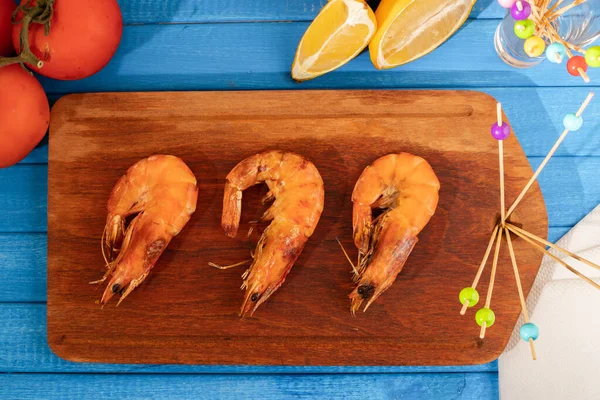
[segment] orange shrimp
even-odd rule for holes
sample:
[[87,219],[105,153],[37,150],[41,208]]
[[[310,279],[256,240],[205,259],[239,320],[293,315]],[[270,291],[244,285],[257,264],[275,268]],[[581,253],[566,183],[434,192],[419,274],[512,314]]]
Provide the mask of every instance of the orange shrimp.
[[[353,314],[358,310],[363,302],[367,301],[364,311],[386,290],[392,285],[418,240],[417,236],[429,221],[436,209],[438,201],[440,184],[432,168],[423,158],[406,153],[384,155],[365,168],[358,180],[352,193],[353,209],[353,228],[354,242],[359,251],[359,260],[355,275],[356,287],[349,296],[351,300],[351,310]],[[376,208],[383,209],[383,213],[372,221],[372,211]]]
[[242,191],[261,182],[267,183],[269,191],[262,202],[274,201],[261,217],[263,221],[272,221],[264,231],[258,243],[250,267],[242,276],[244,280],[242,288],[246,290],[240,316],[251,314],[281,286],[304,247],[308,239],[313,233],[322,213],[324,201],[324,187],[322,179],[316,167],[305,158],[294,153],[273,150],[260,153],[249,157],[237,164],[227,176],[224,194],[222,220],[222,226],[228,236],[235,237],[239,226],[241,210]]
[[[101,283],[112,275],[99,304],[104,305],[116,294],[120,294],[119,304],[145,279],[172,238],[178,234],[188,222],[196,207],[198,191],[196,178],[184,162],[175,156],[165,155],[154,155],[139,161],[129,168],[126,174],[119,179],[112,191],[107,206],[108,213],[102,239],[102,251],[108,270],[102,279],[93,283]],[[128,218],[132,220],[126,227]]]

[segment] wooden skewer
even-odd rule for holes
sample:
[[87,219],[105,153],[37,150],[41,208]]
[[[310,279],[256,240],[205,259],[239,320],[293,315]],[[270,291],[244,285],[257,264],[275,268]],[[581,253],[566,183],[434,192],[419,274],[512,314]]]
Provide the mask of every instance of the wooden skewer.
[[[509,230],[505,227],[505,231],[509,252],[517,286],[520,301],[525,323],[529,323],[530,321],[525,299],[523,292],[521,280],[515,255],[514,250],[510,236]],[[533,360],[536,360],[536,355],[534,343],[532,338],[530,338],[529,341],[531,351]]]
[[480,338],[483,339],[485,338],[486,326],[486,321],[483,321],[480,331]]
[[[511,206],[506,214],[505,219],[509,217],[521,201],[525,195],[537,178],[550,159],[554,154],[564,139],[565,139],[569,132],[566,128],[559,137],[556,142],[526,185],[517,198]],[[581,115],[585,109],[589,104],[594,94],[593,92],[590,92],[585,100],[580,107],[576,114],[577,117],[582,116]]]
[[594,95],[594,93],[592,92],[590,92],[576,113],[576,115],[577,117],[582,116],[581,115],[587,107],[591,101]]
[[[558,42],[562,44],[566,47],[569,58],[573,56],[570,51],[571,49],[580,53],[585,53],[585,49],[581,47],[565,41],[560,37],[552,23],[557,18],[563,13],[575,6],[583,3],[588,0],[576,0],[569,5],[557,11],[558,6],[562,3],[562,0],[555,1],[551,8],[548,8],[550,0],[543,0],[538,8],[535,4],[532,4],[532,13],[531,18],[534,22],[536,26],[536,34],[541,37],[545,38],[551,42]],[[586,72],[581,69],[578,69],[578,73],[587,84],[590,80],[590,79]]]
[[[489,308],[490,307],[492,295],[493,291],[498,260],[501,243],[502,235],[502,230],[498,228],[498,233],[497,237],[496,244],[493,261],[489,285],[486,299],[485,308]],[[485,335],[486,327],[486,323],[484,322],[481,327],[480,336],[481,339],[484,339]]]
[[570,271],[596,288],[600,290],[600,285],[573,268],[564,261],[560,259],[540,245],[531,239],[517,231],[509,227],[509,230],[526,241],[532,245],[537,249],[543,253],[547,255],[562,265]]
[[[552,25],[548,24],[548,29],[551,30],[552,36],[552,37],[565,46],[567,55],[570,58],[574,57],[571,51],[570,48],[576,48],[576,46],[570,44],[562,40]],[[577,70],[582,78],[586,83],[589,83],[590,81],[589,77],[586,73],[582,68],[577,68]]]
[[549,28],[548,28],[551,32],[555,40],[563,44],[566,48],[566,53],[569,58],[573,57],[573,54],[571,50],[576,51],[581,53],[586,51],[584,49],[580,47],[567,42],[562,39],[552,25],[549,25]]
[[587,265],[596,269],[600,270],[600,266],[590,261],[552,243],[529,232],[515,226],[509,223],[507,224],[514,230],[516,230],[534,240],[552,248],[565,254]]
[[548,14],[552,12],[557,9],[559,5],[564,1],[562,0],[557,0],[555,4],[554,4],[547,10]]
[[588,0],[574,0],[573,2],[568,5],[561,8],[548,15],[546,18],[550,21],[552,21],[558,17],[572,8],[577,6],[583,3]]
[[584,82],[589,83],[590,81],[590,79],[586,72],[581,68],[579,67],[577,70],[584,81]]
[[[472,284],[471,287],[475,289],[478,283],[488,259],[495,239],[500,227],[499,225],[496,225],[493,231],[482,261]],[[469,304],[468,301],[464,303],[462,308],[460,312],[461,315],[465,315],[467,309]]]
[[[506,209],[505,208],[505,195],[504,172],[504,163],[503,144],[503,140],[498,140],[499,156],[500,183],[500,191],[501,213],[501,225],[504,226]],[[502,112],[501,103],[497,103],[497,116],[498,126],[502,126]]]

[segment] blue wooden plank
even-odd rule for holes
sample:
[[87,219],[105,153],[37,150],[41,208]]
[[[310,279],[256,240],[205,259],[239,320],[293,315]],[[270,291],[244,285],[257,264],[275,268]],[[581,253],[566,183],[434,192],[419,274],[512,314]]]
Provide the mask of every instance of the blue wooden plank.
[[[6,282],[0,288],[0,303],[37,302],[46,302],[46,279],[47,259],[46,255],[47,243],[47,234],[35,234],[21,233],[19,234],[0,234],[0,282]],[[559,227],[549,229],[549,240],[554,242],[568,231],[569,227]]]
[[[207,0],[145,0],[131,1],[119,0],[125,24],[180,23],[233,22],[248,21],[311,21],[328,0],[264,0],[260,1],[248,0],[223,0],[219,1]],[[493,18],[502,18],[506,12],[493,0],[479,0],[473,8],[470,18],[488,19]]]
[[[549,162],[538,178],[546,203],[549,221],[552,226],[573,226],[597,206],[600,202],[600,180],[597,175],[600,170],[600,158],[594,157],[557,157]],[[533,168],[537,168],[541,164],[542,158],[529,158]]]
[[265,400],[288,399],[339,399],[352,400],[375,399],[412,399],[431,400],[436,399],[490,400],[498,398],[497,375],[493,373],[472,373],[468,374],[440,374],[436,375],[422,374],[299,375],[119,375],[74,375],[34,374],[0,375],[0,397],[7,400],[28,398],[65,399],[97,398],[108,399],[197,399],[224,400],[237,399],[261,399]]
[[[539,179],[547,206],[550,226],[558,227],[563,226],[572,226],[596,206],[600,201],[600,181],[597,176],[597,172],[600,168],[600,157],[553,157]],[[43,164],[31,165],[20,165],[0,170],[0,208],[3,214],[0,220],[0,232],[44,232],[47,228],[47,217],[46,213],[47,203],[47,165]],[[541,162],[542,157],[529,157],[530,162],[534,168]]]
[[[495,97],[498,101],[502,102],[502,106],[521,145],[527,156],[545,156],[564,129],[562,121],[566,114],[576,112],[590,91],[596,91],[595,87],[566,87],[564,88],[487,88],[482,90]],[[583,115],[584,125],[578,132],[571,132],[555,154],[561,156],[600,156],[600,135],[595,134],[600,128],[600,97],[597,93]]]
[[[515,69],[503,63],[496,54],[492,43],[497,20],[469,20],[450,40],[428,55],[412,63],[386,71],[376,71],[366,52],[334,72],[301,84],[294,83],[289,73],[297,44],[308,25],[303,22],[174,25],[145,25],[129,26],[124,29],[122,42],[112,61],[99,73],[89,78],[78,81],[58,81],[42,78],[43,85],[49,93],[89,92],[100,91],[246,89],[375,88],[415,87],[428,88],[451,87],[515,87],[583,85],[582,80],[565,73],[565,66],[546,62],[531,69]],[[592,80],[600,76],[598,71],[589,70],[589,74]]]
[[46,274],[47,252],[47,236],[44,232],[40,234],[0,234],[0,283],[0,302],[34,302],[46,300]]
[[48,135],[46,135],[33,151],[26,156],[20,163],[23,164],[34,164],[47,163],[48,159]]
[[[249,366],[209,366],[161,365],[120,365],[89,363],[79,363],[69,362],[59,358],[53,354],[47,344],[46,333],[46,304],[16,304],[0,304],[0,372],[83,372],[88,373],[97,372],[130,373],[311,373],[321,372],[326,373],[398,373],[473,372],[497,372],[497,363],[469,366],[447,367],[283,367],[277,366],[271,367]],[[0,399],[3,394],[0,388]]]
[[1,212],[0,223],[0,232],[45,232],[47,228],[47,164],[38,165],[19,165],[4,169],[0,169],[0,208]]

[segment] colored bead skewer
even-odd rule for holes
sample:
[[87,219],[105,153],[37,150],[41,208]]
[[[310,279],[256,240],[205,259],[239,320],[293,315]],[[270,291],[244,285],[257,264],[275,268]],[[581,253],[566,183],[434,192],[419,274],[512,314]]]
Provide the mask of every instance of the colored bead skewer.
[[459,296],[460,301],[463,306],[460,312],[461,315],[465,315],[467,308],[476,305],[477,301],[471,301],[469,298],[475,295],[478,301],[479,296],[476,290],[478,283],[488,259],[492,249],[494,241],[499,230],[501,226],[496,225],[493,231],[485,253],[477,273],[471,286],[471,287],[464,288]]
[[[525,299],[523,292],[522,285],[519,272],[517,263],[509,231],[507,227],[504,227],[505,231],[509,252],[517,286],[520,301],[523,315],[526,324],[531,324],[530,321]],[[532,356],[533,360],[536,360],[536,355],[534,343],[533,343],[536,338],[537,340],[537,334],[534,339],[533,335],[526,338],[529,343]]]
[[573,268],[564,261],[556,256],[534,241],[528,237],[513,229],[509,227],[510,231],[532,245],[538,250],[548,256],[562,265],[570,271],[596,288],[600,290],[600,285]]
[[535,26],[534,22],[530,19],[525,19],[527,20],[517,21],[514,26],[514,32],[517,37],[524,40],[528,39],[534,35],[535,31]]
[[570,57],[567,63],[567,70],[570,75],[575,76],[581,76],[586,83],[591,82],[586,72],[588,67],[584,57],[578,55],[574,56],[567,51]]
[[[497,103],[497,122],[491,127],[491,134],[498,142],[500,181],[501,222],[498,227],[498,233],[492,268],[485,306],[476,313],[476,322],[481,326],[480,337],[482,340],[485,336],[486,328],[491,327],[496,319],[494,313],[490,308],[491,300],[493,291],[498,259],[505,220],[505,196],[504,173],[504,159],[503,142],[510,134],[510,126],[502,122],[502,110],[501,103]],[[517,1],[517,6],[521,1]]]
[[584,57],[578,56],[574,56],[569,48],[567,46],[566,52],[569,59],[567,63],[567,69],[568,73],[574,76],[580,75],[586,83],[590,83],[590,79],[586,73],[587,67]]
[[[547,163],[554,154],[562,142],[566,137],[570,131],[566,128],[559,137],[549,152],[528,182],[517,198],[511,206],[505,216],[504,220],[509,217],[518,205],[522,200],[525,195],[537,178]],[[595,93],[591,92],[584,101],[575,115],[575,116],[579,118],[589,104]]]
[[561,43],[557,42],[548,46],[546,50],[546,56],[548,60],[554,63],[562,63],[563,59],[567,57],[566,51],[566,47]]
[[498,128],[502,129],[503,135],[498,137],[494,136],[498,139],[499,159],[500,181],[500,190],[501,212],[501,225],[504,226],[505,216],[505,196],[504,173],[504,163],[503,140],[507,138],[510,133],[510,128],[507,124],[503,126],[502,119],[502,112],[501,103],[497,103],[497,124]]
[[502,230],[499,228],[497,237],[490,279],[485,306],[476,312],[476,321],[481,327],[480,334],[480,338],[484,340],[486,328],[491,327],[495,320],[495,316],[490,307],[494,285],[497,266],[502,236]]
[[499,5],[504,8],[510,9],[515,2],[515,0],[498,0]]
[[[588,0],[574,0],[567,6],[557,9],[562,0],[556,0],[550,8],[550,0],[543,0],[534,2],[521,0],[497,0],[502,7],[510,8],[510,14],[515,21],[514,32],[517,37],[524,40],[523,47],[526,54],[533,58],[539,57],[546,51],[547,59],[554,63],[561,63],[564,58],[568,56],[567,70],[569,74],[580,77],[587,83],[591,82],[587,72],[588,67],[600,67],[600,46],[593,47],[590,55],[585,59],[579,55],[573,55],[571,50],[584,54],[588,53],[582,47],[569,43],[562,39],[553,23],[556,18],[574,7],[583,3]],[[546,42],[550,42],[552,49],[546,50]]]
[[521,0],[517,0],[511,7],[511,15],[514,20],[525,20],[531,15],[532,9],[531,4],[526,1]]
[[560,247],[529,232],[515,226],[509,223],[506,224],[513,230],[515,230],[544,245],[550,247],[571,257],[587,265],[596,269],[600,270],[600,266],[563,248]]
[[588,65],[593,68],[597,68],[600,67],[600,46],[592,46],[585,51],[585,60],[587,64]]

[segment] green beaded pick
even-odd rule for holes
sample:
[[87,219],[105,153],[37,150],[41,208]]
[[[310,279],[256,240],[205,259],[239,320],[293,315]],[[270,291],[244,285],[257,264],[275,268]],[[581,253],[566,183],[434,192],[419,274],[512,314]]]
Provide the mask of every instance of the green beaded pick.
[[585,58],[586,62],[590,67],[595,68],[600,67],[600,46],[594,46],[589,48],[588,48],[585,53]]
[[467,301],[468,303],[468,307],[472,307],[476,305],[478,303],[479,299],[479,294],[476,289],[475,289],[471,287],[465,287],[460,291],[459,296],[459,300],[462,305],[464,305]]
[[494,324],[495,320],[495,316],[494,312],[490,309],[485,307],[478,310],[475,316],[476,323],[480,326],[482,326],[484,321],[486,323],[486,327],[490,327]]
[[529,19],[517,21],[514,26],[514,32],[517,37],[524,40],[534,35],[535,31],[535,25],[533,21]]

